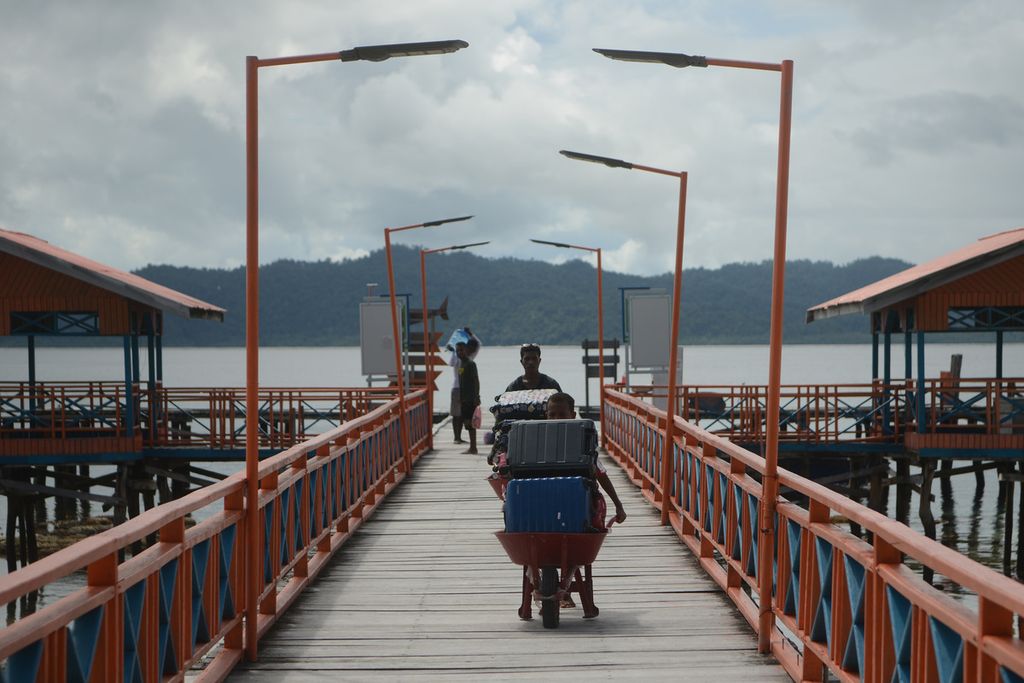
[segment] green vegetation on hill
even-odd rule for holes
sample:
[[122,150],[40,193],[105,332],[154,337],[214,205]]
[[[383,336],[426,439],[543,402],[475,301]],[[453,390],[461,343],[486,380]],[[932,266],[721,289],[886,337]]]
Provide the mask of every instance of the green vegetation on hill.
[[[448,295],[450,322],[440,324],[445,331],[461,325],[470,325],[489,345],[512,344],[528,341],[550,344],[575,344],[586,338],[596,338],[596,280],[594,267],[576,259],[560,265],[513,258],[487,259],[467,252],[433,256],[428,263],[428,286],[432,308]],[[386,293],[386,266],[382,250],[363,258],[342,262],[280,261],[261,267],[261,344],[282,346],[357,345],[359,340],[358,307],[370,282],[381,283],[377,293]],[[716,269],[694,268],[683,272],[682,339],[688,344],[764,343],[768,340],[771,272],[771,262],[730,264]],[[785,339],[788,343],[864,342],[870,338],[866,316],[851,315],[805,325],[806,308],[899,271],[910,265],[900,260],[874,257],[839,266],[821,261],[794,261],[787,264]],[[209,269],[150,265],[135,272],[144,277],[228,309],[225,322],[188,321],[170,315],[165,318],[166,345],[235,346],[244,344],[244,269]],[[671,274],[648,277],[608,272],[604,274],[605,326],[606,338],[621,337],[620,286],[646,286],[671,290]],[[398,293],[411,293],[414,307],[420,302],[418,250],[400,246],[394,250]]]

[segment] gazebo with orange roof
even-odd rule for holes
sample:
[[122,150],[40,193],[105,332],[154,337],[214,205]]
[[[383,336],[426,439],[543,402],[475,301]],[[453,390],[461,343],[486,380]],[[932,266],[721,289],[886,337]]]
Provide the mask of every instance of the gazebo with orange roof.
[[[1024,331],[1024,231],[1023,227],[987,236],[948,254],[908,269],[808,309],[806,315],[807,322],[850,313],[866,313],[870,315],[873,344],[873,379],[888,387],[891,379],[891,334],[903,332],[905,342],[905,373],[909,389],[911,385],[913,350],[911,340],[915,337],[917,375],[906,405],[915,407],[916,431],[906,435],[906,448],[916,451],[929,450],[936,455],[961,448],[1011,452],[1024,446],[1024,435],[1015,435],[1013,425],[1024,412],[1024,400],[1017,393],[1018,381],[1003,378],[1003,333]],[[937,381],[925,378],[925,334],[957,332],[989,333],[995,336],[994,378],[989,380],[988,396],[973,399],[967,404],[953,397],[953,417],[977,413],[983,403],[988,412],[995,411],[996,431],[972,440],[969,434],[956,434],[956,438],[942,438],[943,434],[929,433],[929,421],[925,419],[927,394],[951,396],[965,381],[954,386],[928,385]],[[878,352],[880,335],[883,355],[880,377]],[[933,409],[931,419],[949,419],[950,414],[936,416]],[[977,385],[985,380],[971,380]]]
[[[134,275],[78,255],[29,234],[0,229],[0,336],[25,337],[28,349],[28,388],[23,394],[26,407],[16,416],[7,415],[0,431],[11,436],[27,435],[46,420],[52,428],[53,418],[40,417],[36,377],[35,337],[122,337],[125,370],[123,390],[114,407],[121,412],[116,429],[94,431],[95,438],[49,438],[37,433],[30,439],[6,439],[0,442],[0,455],[30,455],[43,452],[76,454],[135,451],[141,447],[142,435],[136,431],[138,396],[140,382],[139,337],[146,337],[148,358],[147,390],[153,392],[162,381],[162,345],[163,315],[168,312],[188,318],[224,321],[224,309]],[[6,429],[17,421],[24,429]],[[154,429],[152,418],[147,428]],[[8,407],[16,401],[7,400]]]

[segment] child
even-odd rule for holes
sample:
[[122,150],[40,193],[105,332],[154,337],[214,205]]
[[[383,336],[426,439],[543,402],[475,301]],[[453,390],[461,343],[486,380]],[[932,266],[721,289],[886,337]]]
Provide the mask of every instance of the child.
[[[559,392],[549,397],[547,402],[546,419],[576,419],[573,397],[567,393]],[[606,471],[600,460],[595,460],[595,467],[594,478],[607,493],[615,506],[616,514],[616,522],[623,523],[627,516],[622,504]],[[595,492],[594,503],[595,510],[594,527],[604,529],[604,521],[603,517],[606,506],[600,492]]]
[[456,346],[456,353],[460,362],[457,369],[459,379],[460,407],[463,423],[469,437],[470,447],[464,454],[477,454],[476,429],[473,424],[473,415],[477,407],[481,404],[479,379],[476,365],[472,357],[478,347],[471,338],[469,344],[460,342]]

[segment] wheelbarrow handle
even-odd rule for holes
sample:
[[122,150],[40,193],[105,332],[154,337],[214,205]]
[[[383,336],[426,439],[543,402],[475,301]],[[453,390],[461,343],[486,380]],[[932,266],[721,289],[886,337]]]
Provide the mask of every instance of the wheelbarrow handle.
[[609,517],[605,524],[605,531],[609,531],[614,523],[616,523],[617,519],[616,516],[612,515],[614,516]]

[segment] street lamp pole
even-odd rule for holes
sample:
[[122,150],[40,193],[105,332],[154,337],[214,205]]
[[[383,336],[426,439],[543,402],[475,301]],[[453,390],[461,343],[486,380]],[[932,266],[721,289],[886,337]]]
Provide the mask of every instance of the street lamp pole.
[[772,608],[772,594],[775,514],[779,487],[777,474],[782,351],[784,283],[788,213],[788,199],[794,62],[788,59],[778,63],[723,59],[676,53],[599,49],[594,52],[615,60],[665,64],[676,68],[713,66],[779,72],[781,76],[776,195],[770,334],[765,456],[759,529],[758,589],[759,595],[759,652],[764,653],[771,651],[771,634],[775,623]]
[[395,362],[396,379],[400,410],[399,419],[400,430],[403,449],[403,469],[407,476],[412,470],[411,444],[406,413],[404,377],[404,369],[401,357],[401,337],[397,311],[394,272],[391,247],[391,233],[405,231],[419,228],[434,227],[449,223],[469,220],[472,216],[444,219],[394,228],[385,228],[384,232],[393,338],[393,346]]
[[589,247],[536,239],[531,239],[532,242],[562,248],[576,249],[596,253],[597,259],[597,309],[598,331],[599,379],[599,419],[601,426],[601,438],[602,446],[607,442],[604,427],[604,400],[605,370],[604,366],[603,303],[602,276],[602,249],[598,247]]
[[458,250],[489,244],[489,240],[470,244],[456,245],[441,248],[420,250],[420,266],[423,321],[423,347],[425,356],[426,378],[426,388],[428,399],[428,408],[430,423],[430,430],[428,436],[428,448],[433,451],[433,414],[434,402],[433,397],[434,393],[433,378],[433,355],[428,349],[429,343],[427,281],[426,276],[426,262],[425,257],[429,254]]
[[668,393],[666,404],[666,420],[660,477],[660,483],[662,492],[661,505],[661,525],[670,524],[672,476],[672,464],[674,456],[674,443],[677,383],[679,324],[682,267],[685,227],[685,209],[688,174],[684,171],[672,171],[633,163],[617,159],[576,152],[561,149],[560,153],[570,159],[600,164],[613,168],[635,170],[678,178],[680,182],[673,287],[671,335],[670,339]]
[[[258,623],[261,565],[260,558],[262,535],[259,531],[258,501],[259,485],[259,411],[258,400],[259,378],[259,326],[258,322],[259,274],[258,93],[258,69],[268,67],[327,61],[383,61],[392,57],[443,54],[454,52],[469,45],[464,40],[441,41],[369,46],[334,52],[263,59],[253,56],[246,57],[246,336],[246,496],[245,510],[246,530],[246,596],[244,646],[247,658],[253,661],[257,655]],[[227,647],[243,647],[239,634],[228,634]]]

